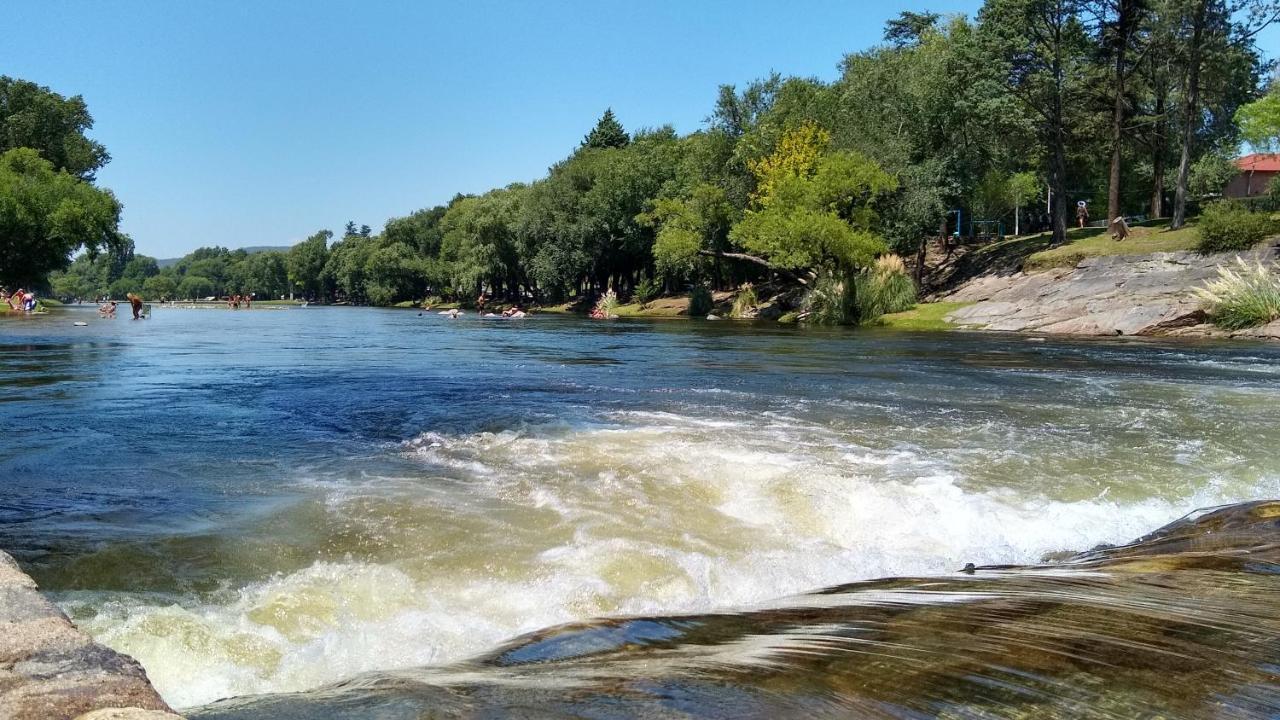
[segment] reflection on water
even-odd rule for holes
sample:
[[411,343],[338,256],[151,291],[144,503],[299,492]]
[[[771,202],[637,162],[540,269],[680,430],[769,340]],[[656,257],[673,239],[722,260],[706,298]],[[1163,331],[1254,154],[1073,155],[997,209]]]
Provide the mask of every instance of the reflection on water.
[[944,577],[888,579],[843,585],[746,612],[605,620],[560,627],[532,634],[470,661],[443,668],[371,674],[313,692],[224,702],[191,713],[198,720],[365,718],[396,719],[506,717],[569,718],[989,717],[994,718],[1273,717],[1280,709],[1280,618],[1275,607],[1280,588],[1280,501],[1234,506],[1176,523],[1130,545],[1081,554],[1058,565],[980,568]]
[[[140,659],[165,697],[180,707],[237,695],[305,690],[367,672],[433,666],[444,670],[411,672],[413,691],[447,705],[455,687],[457,664],[519,635],[597,617],[651,617],[649,622],[594,625],[551,641],[568,663],[583,646],[688,644],[692,630],[670,616],[695,617],[711,638],[760,622],[772,629],[723,641],[731,669],[787,632],[755,615],[735,626],[731,612],[820,587],[879,577],[916,576],[903,589],[938,588],[957,598],[992,581],[998,593],[1041,571],[946,575],[964,565],[1035,564],[1048,554],[1126,541],[1198,507],[1280,496],[1279,347],[1262,345],[1049,341],[982,335],[864,333],[690,322],[592,322],[548,316],[517,322],[442,319],[403,311],[317,308],[270,312],[157,310],[152,321],[97,321],[74,329],[75,309],[0,327],[0,397],[8,424],[0,450],[0,542],[98,639]],[[749,715],[772,690],[764,675],[715,697]],[[1265,562],[1236,574],[1214,569],[1211,584],[1171,585],[1225,600]],[[1130,605],[1162,602],[1156,575],[1120,575]],[[897,586],[880,582],[836,595],[852,608]],[[1077,564],[1054,581],[1093,588],[1093,571]],[[553,652],[535,643],[502,661],[514,668]],[[703,691],[683,673],[677,680],[650,677],[695,700]],[[904,618],[962,605],[933,594]],[[805,652],[818,659],[825,633],[806,626]],[[569,684],[579,671],[558,667],[537,682]],[[1105,617],[1125,604],[1104,592],[1093,606]],[[827,624],[845,622],[807,599],[803,607]],[[1083,675],[1080,687],[1102,695],[1118,690]],[[487,664],[478,688],[509,681]],[[840,639],[825,662],[856,654]],[[813,683],[853,683],[841,670]],[[815,708],[842,694],[815,690]],[[1001,647],[991,634],[972,643]]]

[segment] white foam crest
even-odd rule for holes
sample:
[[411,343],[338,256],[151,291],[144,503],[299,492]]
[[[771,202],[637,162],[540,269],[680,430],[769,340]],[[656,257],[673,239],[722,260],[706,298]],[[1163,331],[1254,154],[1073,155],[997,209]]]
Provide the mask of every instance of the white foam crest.
[[[369,495],[412,510],[409,522],[389,523],[387,545],[406,552],[381,561],[321,563],[240,588],[231,599],[175,606],[120,601],[104,604],[86,625],[100,639],[141,659],[160,691],[177,707],[234,695],[305,689],[367,671],[449,662],[481,652],[510,637],[554,624],[600,616],[693,612],[749,606],[821,587],[876,577],[951,572],[967,564],[1036,563],[1045,553],[1131,540],[1199,506],[1244,499],[1210,484],[1185,497],[1115,500],[1105,494],[1073,501],[1036,492],[1031,477],[1017,487],[979,490],[968,485],[954,451],[929,452],[913,444],[859,442],[855,436],[793,418],[697,417],[666,411],[616,413],[612,425],[577,430],[561,425],[455,436],[430,432],[404,445],[404,453],[465,480],[445,487],[437,477],[407,478],[333,490],[329,511],[360,523],[385,519],[358,515],[389,503],[361,503]],[[451,542],[471,552],[449,554]]]

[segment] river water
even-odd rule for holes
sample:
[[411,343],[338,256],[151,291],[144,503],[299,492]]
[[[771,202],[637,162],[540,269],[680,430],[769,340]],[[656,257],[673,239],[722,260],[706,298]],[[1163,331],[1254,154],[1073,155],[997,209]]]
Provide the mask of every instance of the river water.
[[[370,672],[340,692],[399,700],[352,717],[419,717],[458,698],[439,668],[464,668],[474,691],[473,658],[580,659],[583,645],[683,643],[691,626],[707,628],[721,654],[697,662],[739,667],[713,698],[681,684],[684,701],[655,714],[767,716],[827,713],[827,706],[752,704],[770,683],[751,638],[793,636],[799,619],[780,615],[775,599],[875,577],[916,576],[923,583],[992,582],[1002,594],[1057,570],[954,572],[965,565],[1034,564],[1050,555],[1132,540],[1199,507],[1280,496],[1280,347],[1256,344],[1041,339],[983,334],[824,330],[688,321],[592,321],[547,315],[520,321],[445,318],[413,311],[336,308],[185,310],[157,307],[150,321],[102,320],[82,308],[0,322],[0,488],[0,541],[70,615],[97,639],[139,659],[166,700],[187,709],[232,696],[308,690]],[[794,601],[785,608],[825,608],[839,617],[806,616],[808,657],[849,657],[847,649],[812,641],[866,619],[846,608],[884,605],[885,588],[874,584],[839,595],[843,601]],[[1206,587],[1239,587],[1228,605],[1280,617],[1280,588],[1254,583],[1251,569],[1213,567],[1211,579],[1187,572],[1183,596],[1203,597]],[[508,640],[561,623],[637,615],[653,618],[639,630],[623,623],[576,626],[571,652]],[[566,715],[608,717],[650,713],[625,704],[635,693],[606,683]],[[942,705],[852,705],[864,714],[968,716],[950,695]],[[1243,630],[1254,651],[1243,666],[1271,665],[1261,706],[1280,693],[1275,648]],[[290,717],[280,704],[206,710],[210,717]],[[1161,706],[1160,698],[1105,687],[1106,673],[1094,674],[1091,693]],[[539,716],[472,691],[468,700],[499,714]],[[929,608],[950,607],[976,596],[972,585],[929,598]],[[803,676],[846,676],[852,669],[830,663]],[[1154,592],[1125,586],[1125,609]],[[303,709],[333,688],[293,697]],[[642,674],[632,657],[612,678]],[[408,689],[389,671],[421,673]],[[540,692],[572,682],[543,675]],[[1210,652],[1203,646],[1178,648],[1181,657]],[[299,716],[339,716],[333,708]]]

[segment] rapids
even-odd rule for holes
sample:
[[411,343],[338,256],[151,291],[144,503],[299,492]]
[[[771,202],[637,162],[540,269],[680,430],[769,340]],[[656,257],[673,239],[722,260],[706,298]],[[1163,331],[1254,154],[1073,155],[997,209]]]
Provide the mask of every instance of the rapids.
[[[1255,565],[1177,580],[1128,573],[1109,586],[1090,564],[954,575],[963,565],[1037,565],[1048,555],[1130,540],[1200,507],[1280,497],[1280,348],[1265,345],[1061,340],[984,335],[830,331],[694,322],[588,321],[547,316],[506,323],[357,308],[238,312],[156,309],[153,320],[72,322],[82,310],[0,323],[0,401],[7,423],[0,454],[0,541],[80,625],[101,641],[138,658],[171,704],[191,708],[236,695],[314,691],[199,711],[266,718],[324,701],[364,708],[377,695],[388,717],[436,697],[443,715],[511,708],[505,688],[542,684],[553,712],[609,716],[608,688],[618,688],[616,712],[663,712],[618,682],[620,671],[654,659],[629,650],[661,643],[688,664],[662,659],[648,680],[671,691],[665,713],[706,714],[712,700],[745,715],[802,710],[794,684],[812,681],[814,712],[885,702],[886,713],[966,714],[963,695],[979,691],[956,679],[955,711],[853,688],[849,625],[868,621],[857,607],[916,608],[898,615],[954,644],[942,608],[961,608],[970,629],[991,622],[991,605],[972,605],[967,593],[1067,598],[1045,578],[1099,595],[1081,604],[1102,616],[1151,603],[1189,623],[1186,593],[1221,593],[1221,601],[1280,610]],[[883,666],[889,678],[916,667],[921,681],[966,669],[1001,701],[1012,677],[938,662],[938,649]],[[1111,696],[1096,663],[1080,671],[1079,703]],[[1116,673],[1114,708],[1131,708],[1141,694]],[[600,617],[617,618],[540,635],[559,648],[511,638]],[[592,645],[612,649],[600,678],[582,678],[598,657],[581,653]],[[875,582],[824,595],[802,595],[816,588],[894,576],[918,579]],[[594,700],[586,707],[563,693],[572,684]],[[695,619],[707,642],[696,640],[682,618]],[[1027,686],[1068,702],[1037,678]],[[1025,635],[1010,634],[1005,650],[1029,644]],[[999,647],[997,636],[972,636],[975,645]],[[1171,649],[1200,661],[1198,644]]]

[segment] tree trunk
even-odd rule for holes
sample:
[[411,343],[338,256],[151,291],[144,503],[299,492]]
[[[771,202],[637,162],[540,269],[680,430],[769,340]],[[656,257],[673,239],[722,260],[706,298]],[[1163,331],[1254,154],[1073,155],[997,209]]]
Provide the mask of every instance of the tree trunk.
[[1121,215],[1122,155],[1121,151],[1123,126],[1125,118],[1125,84],[1126,74],[1125,59],[1131,36],[1137,9],[1134,0],[1120,0],[1117,4],[1117,12],[1113,50],[1114,62],[1113,92],[1114,96],[1111,129],[1111,155],[1109,181],[1107,223]]
[[1181,228],[1185,223],[1189,173],[1191,158],[1191,149],[1197,124],[1197,110],[1198,106],[1201,56],[1201,45],[1209,0],[1201,0],[1197,3],[1187,71],[1187,91],[1184,110],[1180,157],[1171,229]]
[[1164,118],[1166,97],[1165,88],[1161,87],[1157,92],[1155,108],[1155,114],[1157,118],[1154,132],[1152,162],[1153,171],[1151,205],[1150,214],[1152,219],[1158,219],[1163,217],[1163,197],[1165,166],[1165,137],[1164,133],[1166,126]]

